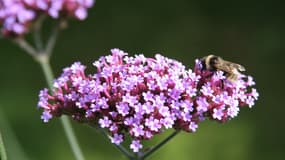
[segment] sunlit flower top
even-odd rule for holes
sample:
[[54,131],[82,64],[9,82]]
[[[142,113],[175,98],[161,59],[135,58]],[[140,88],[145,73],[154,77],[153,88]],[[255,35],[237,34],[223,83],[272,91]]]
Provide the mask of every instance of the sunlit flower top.
[[31,23],[36,20],[39,16],[45,14],[55,19],[60,18],[69,17],[73,17],[80,20],[84,20],[87,16],[87,9],[93,6],[94,0],[0,0],[0,26],[2,26],[2,34],[5,36],[18,36],[28,32]]
[[44,110],[41,117],[44,122],[48,122],[51,118],[60,116],[63,114],[71,116],[74,120],[107,129],[111,135],[111,142],[118,145],[123,142],[126,136],[130,136],[132,140],[130,147],[134,152],[138,152],[143,147],[140,141],[150,139],[155,135],[161,133],[166,129],[183,130],[189,132],[195,132],[198,127],[198,123],[208,118],[222,122],[224,122],[238,115],[240,106],[252,106],[257,98],[258,94],[255,89],[249,89],[254,83],[251,77],[240,77],[236,85],[226,80],[222,72],[216,72],[211,75],[199,68],[199,60],[196,61],[196,65],[194,72],[190,69],[186,69],[184,65],[176,60],[170,59],[158,54],[153,58],[148,58],[143,55],[127,56],[127,53],[118,49],[111,49],[111,55],[102,57],[93,63],[96,68],[95,73],[86,75],[85,70],[85,66],[78,62],[74,63],[71,67],[65,68],[61,76],[53,82],[54,89],[50,95],[47,89],[43,89],[40,93],[38,106]]

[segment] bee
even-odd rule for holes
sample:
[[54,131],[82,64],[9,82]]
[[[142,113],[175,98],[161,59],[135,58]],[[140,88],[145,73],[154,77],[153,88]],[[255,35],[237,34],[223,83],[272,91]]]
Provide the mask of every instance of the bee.
[[239,74],[240,76],[240,71],[245,71],[245,69],[242,65],[228,61],[225,60],[218,56],[213,55],[209,55],[207,56],[202,58],[201,60],[203,68],[204,69],[206,69],[210,71],[223,71],[225,75],[230,82],[236,82],[236,79],[237,81]]

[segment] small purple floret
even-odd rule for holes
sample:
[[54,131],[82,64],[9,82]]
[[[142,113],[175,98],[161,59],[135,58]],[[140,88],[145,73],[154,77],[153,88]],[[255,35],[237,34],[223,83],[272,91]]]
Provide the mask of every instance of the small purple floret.
[[133,140],[130,146],[130,147],[133,151],[134,152],[138,152],[140,148],[141,149],[143,147],[139,140]]

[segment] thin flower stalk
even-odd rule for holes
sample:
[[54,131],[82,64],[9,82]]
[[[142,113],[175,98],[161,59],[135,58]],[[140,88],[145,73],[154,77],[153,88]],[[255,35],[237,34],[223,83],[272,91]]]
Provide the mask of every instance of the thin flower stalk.
[[5,146],[3,140],[3,138],[0,131],[0,159],[3,160],[7,160],[7,156]]

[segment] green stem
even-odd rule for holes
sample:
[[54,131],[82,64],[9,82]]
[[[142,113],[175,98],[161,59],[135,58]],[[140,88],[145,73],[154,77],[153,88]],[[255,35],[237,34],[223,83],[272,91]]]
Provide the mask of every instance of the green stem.
[[170,140],[177,135],[177,134],[181,131],[177,130],[175,131],[171,134],[158,144],[152,148],[147,152],[142,155],[139,159],[139,160],[143,160],[145,159],[153,153],[160,148]]
[[[73,153],[77,160],[84,160],[84,158],[78,142],[74,133],[72,126],[68,117],[64,116],[62,116],[61,119],[62,124],[66,135],[73,152]],[[50,90],[54,89],[52,83],[54,78],[51,67],[49,61],[49,56],[46,54],[38,54],[36,60],[37,58],[37,60],[41,66],[45,76],[47,82]]]
[[0,159],[3,160],[7,160],[7,157],[5,148],[1,133],[0,131]]
[[53,83],[54,77],[49,61],[49,56],[45,54],[37,54],[36,59],[39,64],[40,64],[45,77],[47,83],[50,90],[51,89],[52,91],[53,87]]
[[17,38],[12,41],[15,43],[28,54],[34,58],[37,56],[37,52],[25,39],[21,38]]
[[70,121],[67,116],[62,116],[61,119],[62,124],[66,135],[68,139],[70,145],[75,156],[77,160],[83,160],[85,159],[83,155],[78,142],[75,135]]
[[143,155],[144,157],[144,152],[140,152],[136,153],[136,155],[134,159],[132,160],[143,160],[144,159]]
[[[3,140],[4,142],[6,151],[7,159],[28,160],[30,160],[30,158],[28,157],[23,149],[23,148],[19,142],[17,137],[11,128],[11,126],[7,120],[6,114],[4,112],[1,108],[3,106],[0,106],[0,127],[1,133],[3,137],[1,138],[3,138],[1,143],[3,144]],[[0,153],[1,156],[2,154],[2,158],[0,155],[0,160],[2,160],[4,154]]]
[[43,45],[42,38],[41,33],[42,35],[41,31],[43,22],[46,17],[45,15],[41,15],[38,20],[34,23],[34,40],[37,50],[42,51],[43,49]]
[[[37,49],[36,49],[28,43],[25,39],[21,37],[16,39],[14,39],[14,42],[31,56],[39,63],[41,67],[48,85],[50,90],[54,89],[53,88],[53,82],[54,78],[52,70],[50,64],[50,57],[52,52],[55,45],[55,44],[59,30],[59,25],[56,25],[47,43],[46,48],[43,49],[45,50],[41,50],[42,40],[40,34],[42,33],[40,33],[42,26],[42,20],[39,20],[37,28],[35,28],[38,35],[36,35],[35,40],[35,44],[37,45]],[[78,142],[75,135],[71,125],[70,121],[67,116],[62,116],[61,118],[61,122],[63,126],[64,130],[65,133],[72,150],[76,160],[84,160],[84,158]]]
[[[134,158],[134,157],[124,146],[120,145],[118,145],[114,144],[115,147],[125,155],[128,159],[132,160],[136,160],[136,158]],[[110,141],[111,137],[104,129],[99,127],[92,124],[90,124],[90,126],[94,127],[108,140],[106,141]]]
[[62,22],[59,22],[59,23],[55,25],[52,31],[51,35],[48,40],[47,43],[45,50],[45,53],[50,56],[51,56],[53,50],[58,36],[60,28],[60,23]]

